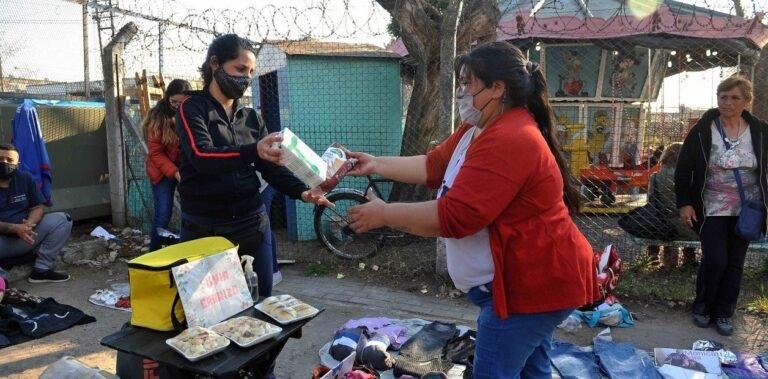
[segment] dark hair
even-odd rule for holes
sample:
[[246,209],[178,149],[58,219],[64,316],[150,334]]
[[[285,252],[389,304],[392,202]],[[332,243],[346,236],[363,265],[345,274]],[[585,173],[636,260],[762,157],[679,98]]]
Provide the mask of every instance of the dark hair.
[[582,200],[575,180],[571,174],[566,161],[561,151],[561,147],[555,133],[553,111],[549,102],[547,84],[543,73],[538,64],[528,61],[520,50],[512,44],[502,41],[494,41],[479,46],[466,55],[458,57],[458,63],[464,66],[489,89],[494,81],[502,81],[505,85],[504,101],[507,107],[524,106],[531,112],[559,167],[564,182],[564,203],[573,214],[579,211]]
[[0,144],[0,150],[10,151],[14,151],[18,153],[18,152],[17,148],[13,145],[9,143],[10,144]]
[[667,166],[672,168],[676,167],[676,166],[683,143],[681,142],[675,142],[665,148],[661,154],[660,162],[663,166]]
[[190,84],[188,81],[181,79],[173,79],[168,85],[165,93],[164,100],[166,100],[173,96],[180,94],[186,94],[191,88]]
[[178,137],[175,132],[175,123],[173,118],[175,111],[170,104],[170,98],[175,95],[186,94],[191,88],[189,81],[179,79],[174,79],[168,84],[164,97],[158,101],[156,105],[148,112],[147,116],[142,122],[141,127],[145,137],[155,136],[159,136],[162,142],[167,145],[178,143]]
[[235,34],[226,34],[216,37],[209,46],[205,60],[199,69],[204,83],[204,87],[208,87],[213,79],[213,72],[210,65],[211,58],[215,56],[219,65],[222,65],[226,62],[237,58],[243,49],[256,53],[252,44],[245,39]]

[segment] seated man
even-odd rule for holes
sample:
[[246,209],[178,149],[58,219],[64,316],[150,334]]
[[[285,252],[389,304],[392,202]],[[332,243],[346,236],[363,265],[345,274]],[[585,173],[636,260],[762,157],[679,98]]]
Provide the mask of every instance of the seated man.
[[55,282],[63,282],[70,279],[69,274],[56,272],[52,270],[56,258],[68,240],[72,226],[71,218],[67,214],[58,212],[44,215],[42,192],[35,185],[33,177],[27,173],[17,171],[19,160],[18,150],[11,144],[0,145],[0,260],[33,253],[33,249],[39,247],[32,274],[27,278],[30,283]]

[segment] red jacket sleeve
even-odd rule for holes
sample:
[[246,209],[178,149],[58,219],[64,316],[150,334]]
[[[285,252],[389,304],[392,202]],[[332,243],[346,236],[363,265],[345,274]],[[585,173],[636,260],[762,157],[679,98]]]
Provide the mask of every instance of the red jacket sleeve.
[[448,164],[457,145],[466,131],[472,127],[468,124],[463,124],[460,128],[434,149],[427,154],[427,179],[426,184],[429,188],[436,189],[440,187]]
[[532,119],[528,122],[521,116],[523,124],[519,122],[494,124],[480,134],[470,146],[463,165],[448,193],[438,200],[438,213],[440,224],[440,233],[442,237],[460,238],[474,234],[492,223],[508,206],[517,197],[541,159],[542,147],[547,148],[542,136]]
[[150,135],[148,138],[148,156],[153,165],[160,170],[165,177],[173,178],[178,169],[175,163],[170,158],[167,153],[167,149],[159,136]]

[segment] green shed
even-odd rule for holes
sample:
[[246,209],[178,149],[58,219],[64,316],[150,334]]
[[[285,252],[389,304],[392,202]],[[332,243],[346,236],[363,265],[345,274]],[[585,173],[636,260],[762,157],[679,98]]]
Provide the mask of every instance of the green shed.
[[[254,107],[260,110],[270,131],[276,131],[288,127],[320,155],[331,144],[337,142],[354,151],[363,151],[375,155],[399,155],[404,123],[400,69],[400,56],[388,50],[369,44],[350,44],[307,40],[299,41],[264,43],[257,58],[257,82],[253,86]],[[286,199],[286,221],[289,237],[293,240],[310,240],[316,238],[312,225],[314,205]],[[338,186],[364,189],[367,182],[359,178],[345,178]]]

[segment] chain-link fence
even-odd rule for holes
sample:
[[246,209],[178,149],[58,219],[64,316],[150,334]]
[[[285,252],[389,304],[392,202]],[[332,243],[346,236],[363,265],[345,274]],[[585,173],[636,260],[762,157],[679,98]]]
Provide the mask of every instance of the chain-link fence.
[[[438,127],[440,22],[450,14],[451,1],[305,1],[291,6],[265,0],[247,8],[234,4],[232,9],[196,9],[197,1],[91,0],[86,2],[58,0],[4,0],[0,8],[0,100],[11,106],[23,98],[88,101],[103,119],[104,100],[127,98],[119,104],[117,126],[121,147],[124,182],[122,201],[128,225],[149,231],[153,212],[152,189],[145,171],[146,150],[141,133],[139,103],[142,71],[162,77],[164,85],[176,78],[188,79],[196,89],[202,87],[198,70],[215,35],[232,31],[252,41],[258,49],[257,70],[246,102],[260,111],[270,132],[290,128],[318,153],[334,142],[377,155],[422,154],[445,135]],[[488,30],[518,46],[544,69],[555,114],[557,132],[574,177],[580,181],[586,204],[576,221],[596,248],[615,242],[629,259],[640,256],[652,242],[633,239],[617,223],[621,217],[649,202],[649,185],[664,168],[659,164],[664,150],[680,142],[705,110],[716,106],[715,88],[721,80],[737,72],[756,80],[755,97],[760,100],[768,89],[760,80],[768,76],[758,52],[768,37],[762,17],[766,2],[696,1],[689,2],[661,1],[651,8],[634,6],[634,2],[575,2],[463,1],[456,41],[459,54],[478,41],[493,39]],[[280,251],[318,250],[313,207],[278,195],[272,205],[272,223],[281,239]],[[101,53],[126,24],[136,25],[114,66],[103,69]],[[383,193],[406,200],[425,199],[431,194],[385,183]],[[103,154],[96,159],[79,159],[79,166],[106,161],[105,145],[90,151],[79,145],[71,148],[83,154]],[[81,134],[91,133],[78,122],[41,117],[41,124],[61,123]],[[339,187],[364,190],[367,180],[347,177]],[[658,181],[657,191],[674,194],[669,181]],[[105,71],[120,85],[116,93],[103,79]],[[102,173],[98,183],[102,191],[109,186]],[[114,189],[100,199],[115,202]],[[768,117],[756,100],[755,114]],[[54,167],[65,159],[53,155]]]

